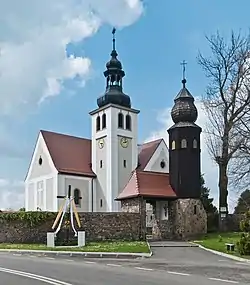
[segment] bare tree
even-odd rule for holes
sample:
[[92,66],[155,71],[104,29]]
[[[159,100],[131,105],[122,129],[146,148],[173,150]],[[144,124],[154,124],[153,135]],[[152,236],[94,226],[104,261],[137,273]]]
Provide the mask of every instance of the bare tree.
[[222,208],[226,208],[225,214],[228,214],[228,205],[227,201],[230,169],[237,162],[239,168],[241,166],[240,161],[242,158],[243,149],[247,146],[247,136],[242,133],[247,131],[242,122],[250,121],[250,53],[250,34],[246,36],[232,32],[229,42],[218,33],[206,38],[209,44],[212,54],[210,57],[206,57],[199,53],[198,58],[198,62],[204,71],[209,81],[205,94],[202,99],[204,108],[207,114],[208,119],[208,123],[205,130],[207,134],[207,139],[206,143],[212,158],[217,164],[219,169],[219,201],[220,213]]

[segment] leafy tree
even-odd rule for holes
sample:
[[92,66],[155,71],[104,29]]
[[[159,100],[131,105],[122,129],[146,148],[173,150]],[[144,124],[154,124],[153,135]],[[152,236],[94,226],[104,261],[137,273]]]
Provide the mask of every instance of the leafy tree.
[[206,211],[208,220],[207,223],[208,232],[215,231],[217,230],[218,226],[218,211],[216,207],[213,204],[214,199],[210,197],[209,198],[210,193],[210,189],[207,187],[205,185],[204,175],[201,175],[201,200]]
[[241,221],[240,226],[242,232],[240,240],[237,244],[238,249],[240,254],[243,255],[250,255],[250,211],[247,211],[243,220]]
[[250,210],[250,189],[249,191],[248,189],[241,193],[241,194],[238,200],[238,202],[234,210],[234,214],[243,214]]

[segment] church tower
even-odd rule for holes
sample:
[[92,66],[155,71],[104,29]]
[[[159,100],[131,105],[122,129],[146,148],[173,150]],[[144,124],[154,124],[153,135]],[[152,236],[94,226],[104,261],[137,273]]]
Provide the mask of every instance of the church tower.
[[96,195],[96,211],[100,211],[113,212],[120,211],[120,202],[115,200],[125,185],[128,181],[132,171],[137,167],[138,161],[137,134],[137,123],[139,111],[131,108],[131,102],[130,97],[123,92],[123,80],[125,76],[125,72],[123,71],[121,62],[117,58],[117,53],[115,43],[115,29],[113,29],[113,49],[111,53],[111,59],[107,62],[104,74],[106,81],[106,90],[104,94],[97,99],[98,108],[90,113],[92,120],[92,168],[97,176],[95,189]]
[[194,103],[194,99],[186,87],[185,70],[185,65],[182,83],[182,88],[174,100],[175,103],[171,111],[171,115],[174,125],[168,130],[169,136],[169,165],[170,183],[179,198],[188,198],[199,199],[201,191],[200,178],[201,171],[200,162],[200,136],[202,129],[197,125],[195,123],[197,119],[198,115],[197,109]]

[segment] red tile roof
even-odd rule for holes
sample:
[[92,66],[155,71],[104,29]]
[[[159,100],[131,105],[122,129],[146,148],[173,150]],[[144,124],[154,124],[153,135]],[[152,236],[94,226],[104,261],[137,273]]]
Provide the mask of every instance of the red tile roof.
[[138,197],[165,198],[172,198],[177,197],[169,182],[169,174],[165,173],[154,172],[144,171],[139,171],[137,170],[132,173],[130,180],[124,188],[124,189],[116,199],[119,200],[130,198]]
[[138,170],[144,170],[144,169],[150,160],[156,150],[163,139],[157,139],[157,140],[142,144],[140,147],[140,151],[138,161],[139,163]]
[[[57,170],[61,173],[65,173],[75,175],[81,175],[95,177],[95,173],[91,170],[91,141],[92,140],[63,134],[42,130],[41,129],[41,133],[44,139],[52,159]],[[144,169],[159,145],[161,143],[162,139],[157,140],[140,145],[140,152],[138,158],[139,163],[138,170],[144,170]]]
[[91,140],[72,136],[57,133],[48,131],[41,130],[41,133],[44,139],[56,169],[61,173],[76,175],[82,175],[86,176],[95,177],[95,173],[91,170]]

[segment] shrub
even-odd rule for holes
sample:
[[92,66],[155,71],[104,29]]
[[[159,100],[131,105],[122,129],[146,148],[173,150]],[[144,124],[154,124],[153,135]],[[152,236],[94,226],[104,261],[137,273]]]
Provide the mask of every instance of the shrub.
[[247,211],[243,220],[242,220],[240,224],[240,228],[243,233],[241,235],[240,240],[237,244],[238,250],[241,255],[250,255],[250,211],[248,211],[248,213]]

